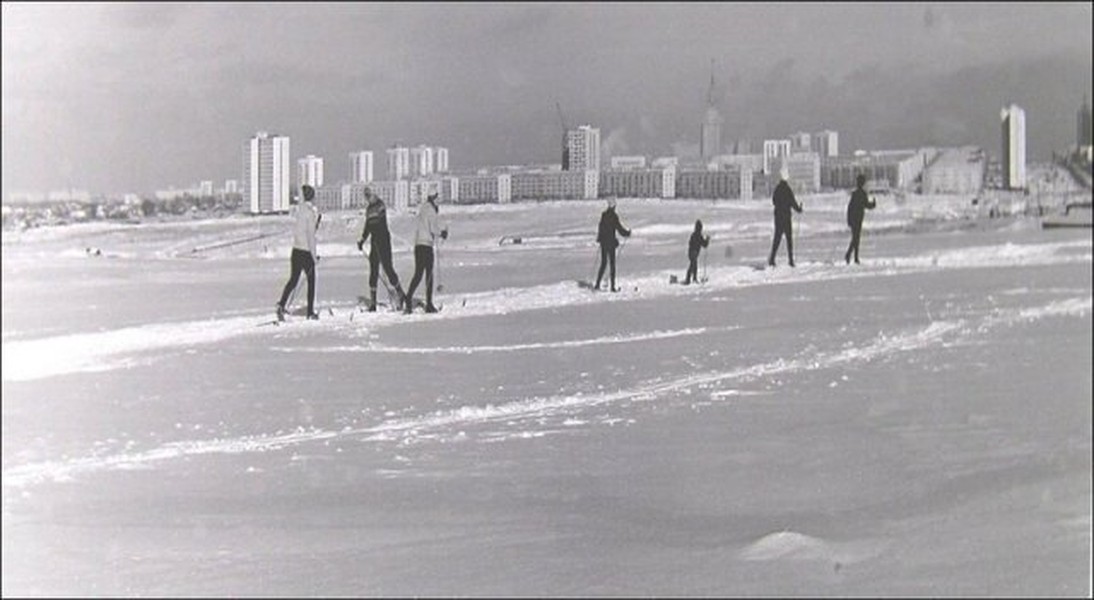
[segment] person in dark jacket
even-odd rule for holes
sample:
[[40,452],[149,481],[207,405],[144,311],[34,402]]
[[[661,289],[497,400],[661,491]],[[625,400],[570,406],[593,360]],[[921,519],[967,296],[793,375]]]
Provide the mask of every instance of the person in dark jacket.
[[697,220],[695,224],[695,228],[689,239],[688,255],[689,265],[685,279],[684,285],[689,285],[693,280],[698,282],[698,275],[697,262],[701,249],[709,246],[710,237],[702,235],[703,225],[701,220]]
[[876,203],[870,199],[864,189],[865,175],[859,174],[856,179],[856,189],[852,192],[847,209],[847,221],[852,233],[850,244],[845,255],[845,262],[849,265],[853,254],[855,264],[859,264],[859,247],[861,236],[861,231],[864,218],[865,210],[875,208]]
[[616,204],[615,199],[609,199],[607,209],[602,213],[599,223],[597,240],[600,246],[601,258],[596,283],[594,289],[599,290],[606,266],[610,265],[610,276],[611,292],[619,291],[616,286],[616,252],[619,242],[616,236],[616,231],[625,237],[631,236],[631,231],[623,227],[615,210]]
[[775,257],[780,244],[781,238],[785,235],[790,267],[794,267],[792,236],[792,215],[791,210],[801,213],[802,207],[797,201],[787,181],[788,177],[788,172],[785,167],[780,170],[780,180],[773,193],[773,197],[775,229],[774,236],[768,262],[768,266],[775,266]]
[[371,189],[366,187],[364,193],[367,202],[366,211],[366,218],[361,236],[357,242],[358,249],[363,250],[363,244],[371,238],[371,242],[369,254],[369,282],[370,302],[368,308],[368,312],[375,312],[377,303],[377,281],[382,267],[390,285],[395,287],[400,310],[406,298],[392,264],[392,254],[389,229],[387,224],[386,207],[382,199],[372,193]]

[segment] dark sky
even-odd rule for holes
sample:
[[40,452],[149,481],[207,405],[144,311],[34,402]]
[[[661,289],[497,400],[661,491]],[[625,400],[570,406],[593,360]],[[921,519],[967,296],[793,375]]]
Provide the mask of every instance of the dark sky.
[[394,143],[448,146],[452,167],[556,162],[561,129],[555,103],[560,103],[569,123],[599,126],[608,152],[666,155],[698,140],[713,58],[719,107],[726,120],[722,137],[760,140],[827,128],[840,131],[842,151],[972,143],[999,154],[999,109],[1013,101],[1026,110],[1030,158],[1042,160],[1074,143],[1076,112],[1092,85],[1092,12],[1090,3],[785,3],[434,3],[195,3],[40,4],[2,3],[3,193],[71,187],[111,193],[138,192],[241,177],[242,143],[259,129],[290,135],[293,159],[309,153],[324,156],[327,182],[348,177],[350,150],[372,149],[382,170],[384,149]]

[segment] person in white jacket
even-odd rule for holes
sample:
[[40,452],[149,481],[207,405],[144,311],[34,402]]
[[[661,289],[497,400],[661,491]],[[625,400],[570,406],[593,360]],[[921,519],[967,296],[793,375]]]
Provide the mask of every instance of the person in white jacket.
[[291,274],[277,305],[277,319],[283,322],[289,297],[296,287],[302,270],[306,275],[308,287],[307,308],[307,318],[313,320],[319,319],[314,310],[315,290],[315,264],[317,256],[316,243],[316,232],[321,220],[321,215],[313,203],[315,189],[308,185],[303,185],[301,189],[304,201],[296,207],[293,229],[293,246],[291,256]]
[[439,219],[437,202],[437,192],[429,194],[426,202],[421,205],[418,212],[414,243],[415,267],[415,272],[406,294],[406,301],[404,305],[404,312],[410,314],[413,309],[413,296],[424,272],[426,280],[426,301],[425,312],[434,314],[437,310],[432,301],[433,284],[434,246],[438,237],[446,240],[449,232]]

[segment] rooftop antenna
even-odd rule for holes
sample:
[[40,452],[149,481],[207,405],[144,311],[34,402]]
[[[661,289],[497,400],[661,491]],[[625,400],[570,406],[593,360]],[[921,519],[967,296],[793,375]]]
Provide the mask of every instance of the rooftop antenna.
[[708,92],[708,106],[714,106],[714,92],[715,88],[714,69],[714,61],[713,57],[710,61],[711,67],[710,84]]

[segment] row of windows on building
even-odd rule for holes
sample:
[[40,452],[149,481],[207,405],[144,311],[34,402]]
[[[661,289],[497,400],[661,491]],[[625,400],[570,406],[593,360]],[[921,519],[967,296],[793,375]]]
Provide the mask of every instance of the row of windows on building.
[[[606,198],[667,198],[752,200],[759,189],[766,196],[776,178],[760,176],[757,181],[751,168],[730,165],[716,170],[688,170],[674,167],[592,171],[544,171],[446,175],[427,178],[348,183],[317,187],[317,204],[325,210],[358,209],[366,204],[364,191],[367,187],[396,211],[420,204],[432,192],[437,193],[441,202],[448,204],[503,203],[515,201],[531,201]],[[859,174],[865,175],[870,187],[919,190],[925,193],[977,193],[983,186],[985,163],[978,149],[945,151],[960,155],[963,162],[947,160],[928,170],[921,167],[935,159],[935,151],[922,151],[889,157],[862,157],[826,163],[822,170],[807,161],[788,164],[790,183],[798,193],[809,193],[824,189],[852,189]]]
[[[562,170],[516,170],[455,175],[448,172],[446,148],[425,147],[389,149],[392,166],[385,181],[372,179],[372,152],[363,151],[350,155],[351,181],[326,187],[322,181],[322,160],[312,155],[299,160],[298,180],[317,188],[320,205],[327,209],[347,209],[363,207],[366,186],[396,209],[419,204],[432,189],[447,203],[474,203],[612,197],[752,199],[757,191],[767,193],[784,166],[792,187],[800,193],[811,193],[826,189],[851,189],[859,173],[865,175],[870,185],[935,193],[976,193],[982,188],[986,162],[983,152],[975,148],[878,152],[848,157],[833,157],[810,151],[785,153],[781,141],[770,154],[713,156],[705,165],[681,167],[675,158],[656,159],[650,167],[643,156],[611,158],[612,169],[576,168],[599,164],[599,131],[584,125],[567,135]],[[287,211],[292,190],[288,175],[289,138],[260,133],[248,143],[245,159],[244,195],[252,213]],[[415,170],[402,168],[403,156],[414,157]],[[793,141],[786,141],[792,151]]]

